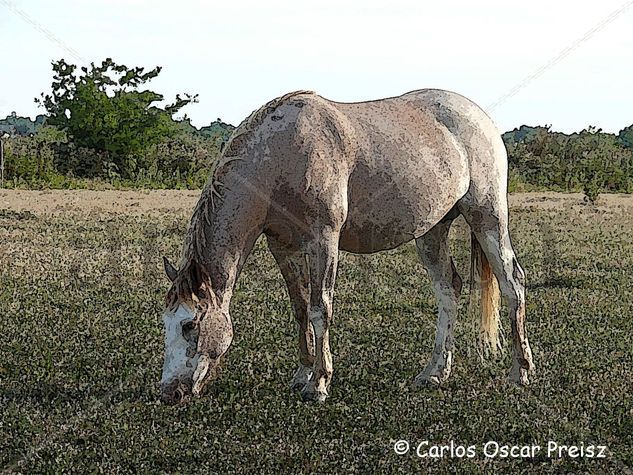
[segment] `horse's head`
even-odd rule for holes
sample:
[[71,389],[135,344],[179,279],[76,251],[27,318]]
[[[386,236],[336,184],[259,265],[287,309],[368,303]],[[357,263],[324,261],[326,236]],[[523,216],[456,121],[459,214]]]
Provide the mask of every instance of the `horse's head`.
[[177,270],[164,258],[165,270],[173,284],[167,296],[166,310],[163,315],[165,330],[165,356],[161,382],[161,399],[167,404],[176,404],[185,402],[193,395],[198,396],[216,372],[220,359],[230,346],[233,336],[232,324],[228,312],[220,310],[212,290],[203,282],[194,290],[184,295],[179,289],[179,276]]

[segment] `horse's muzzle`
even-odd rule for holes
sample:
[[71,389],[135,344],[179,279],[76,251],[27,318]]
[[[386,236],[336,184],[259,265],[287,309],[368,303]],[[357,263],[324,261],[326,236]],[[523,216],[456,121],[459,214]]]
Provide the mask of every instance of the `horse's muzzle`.
[[184,404],[190,400],[192,394],[190,385],[178,380],[175,380],[161,386],[161,399],[163,403],[170,405],[175,405]]

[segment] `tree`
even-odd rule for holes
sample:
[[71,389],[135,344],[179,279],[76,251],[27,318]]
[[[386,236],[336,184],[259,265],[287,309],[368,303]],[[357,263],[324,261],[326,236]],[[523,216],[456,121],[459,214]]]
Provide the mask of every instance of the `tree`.
[[235,128],[235,127],[229,124],[225,123],[219,118],[207,126],[203,127],[199,130],[199,134],[211,138],[216,138],[222,141],[227,141]]
[[619,142],[626,148],[633,149],[633,124],[619,131],[618,138]]
[[76,65],[66,63],[63,59],[52,63],[54,73],[51,94],[43,94],[36,101],[44,107],[48,113],[47,124],[60,128],[77,147],[92,149],[109,159],[109,163],[103,163],[103,170],[116,168],[123,177],[131,177],[142,164],[143,155],[153,146],[168,138],[174,133],[175,127],[172,116],[189,103],[197,101],[197,95],[177,95],[174,102],[161,108],[156,104],[164,99],[162,95],[142,87],[158,75],[162,69],[158,67],[146,72],[143,67],[130,68],[116,63],[110,57],[97,66],[93,63],[88,67],[82,67],[79,73]]
[[27,136],[35,134],[43,124],[45,119],[44,115],[38,115],[34,121],[27,117],[19,117],[16,112],[13,112],[4,119],[0,119],[0,127],[8,132],[10,131],[16,135]]

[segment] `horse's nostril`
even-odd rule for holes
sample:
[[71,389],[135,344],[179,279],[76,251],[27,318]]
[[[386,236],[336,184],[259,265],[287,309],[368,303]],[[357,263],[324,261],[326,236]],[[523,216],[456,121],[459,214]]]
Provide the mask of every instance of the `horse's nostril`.
[[183,389],[180,387],[176,389],[176,390],[174,393],[173,399],[176,404],[177,404],[183,401],[185,395]]

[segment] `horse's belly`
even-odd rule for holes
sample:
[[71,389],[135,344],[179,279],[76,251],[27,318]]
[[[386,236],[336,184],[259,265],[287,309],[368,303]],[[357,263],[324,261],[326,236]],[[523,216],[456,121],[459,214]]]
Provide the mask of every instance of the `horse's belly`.
[[426,233],[441,220],[467,191],[469,183],[469,176],[462,163],[458,159],[451,166],[432,169],[423,166],[411,167],[404,171],[377,174],[371,173],[370,169],[362,170],[350,178],[348,190],[348,211],[347,218],[341,233],[340,248],[349,252],[368,253],[394,248]]
[[[432,227],[449,211],[450,207],[440,216],[429,209],[422,209],[415,207],[410,207],[408,203],[397,203],[383,195],[381,206],[373,206],[361,203],[358,207],[350,206],[347,219],[341,232],[340,243],[340,248],[346,251],[360,253],[370,253],[393,248],[424,234]],[[384,205],[390,203],[396,204],[392,212],[384,210]]]
[[[394,217],[393,221],[378,221],[356,220],[352,216],[346,223],[341,233],[339,248],[348,252],[361,253],[371,253],[394,248],[413,239],[415,236],[413,223],[398,219]],[[419,234],[424,234],[424,231]]]

